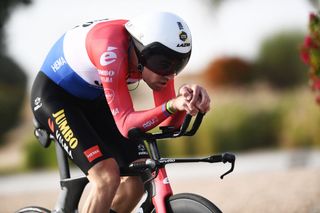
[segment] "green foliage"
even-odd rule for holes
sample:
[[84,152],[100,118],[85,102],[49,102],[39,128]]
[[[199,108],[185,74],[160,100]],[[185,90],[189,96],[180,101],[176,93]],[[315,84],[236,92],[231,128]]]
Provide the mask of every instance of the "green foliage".
[[222,151],[234,150],[235,151],[243,151],[252,149],[274,147],[278,144],[278,138],[280,114],[276,109],[267,110],[263,109],[257,109],[253,111],[244,107],[234,106],[228,106],[216,112],[211,125],[211,137],[216,144],[215,146],[217,150]]
[[0,115],[1,119],[0,126],[0,141],[4,134],[16,124],[19,118],[21,108],[23,104],[24,99],[26,92],[26,76],[19,66],[16,65],[10,58],[0,55],[0,71],[1,75],[0,82]]
[[55,147],[53,143],[52,142],[51,146],[45,149],[38,141],[35,137],[33,137],[26,143],[25,154],[25,168],[28,169],[38,169],[51,168],[55,168],[57,167],[55,153]]
[[17,121],[19,116],[19,112],[23,102],[25,94],[26,80],[26,75],[22,71],[20,67],[11,59],[5,55],[6,49],[4,42],[4,29],[3,27],[5,24],[13,7],[19,4],[30,4],[32,0],[1,0],[0,3],[0,116],[1,120],[0,127],[0,146],[1,144],[3,135],[11,128],[15,125]]
[[319,106],[316,105],[309,91],[307,92],[300,92],[299,95],[290,94],[286,103],[283,107],[283,109],[286,113],[284,114],[282,122],[283,130],[280,135],[281,139],[281,146],[286,148],[305,147],[320,147],[320,133],[319,129],[320,125],[320,115]]
[[273,86],[280,89],[291,88],[307,82],[306,67],[302,62],[299,57],[299,46],[303,38],[303,34],[298,32],[294,32],[284,31],[272,36],[272,37],[266,39],[263,43],[257,60],[255,64],[256,77],[259,79],[265,80]]

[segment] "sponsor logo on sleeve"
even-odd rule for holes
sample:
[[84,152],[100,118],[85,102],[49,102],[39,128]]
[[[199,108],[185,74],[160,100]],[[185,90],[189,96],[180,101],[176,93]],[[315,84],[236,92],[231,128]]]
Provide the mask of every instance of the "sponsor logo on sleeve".
[[102,53],[102,55],[100,57],[100,63],[102,66],[106,66],[116,61],[117,57],[117,53],[116,55],[115,50],[118,48],[114,47],[110,46],[111,47],[108,47],[106,52]]
[[114,90],[106,88],[104,89],[106,100],[107,98],[107,102],[110,104],[114,99],[115,94]]
[[36,97],[35,101],[34,99],[34,103],[35,107],[34,105],[34,111],[36,111],[40,108],[42,107],[42,102],[40,97]]
[[98,158],[102,156],[102,151],[101,153],[100,149],[98,145],[96,145],[90,148],[85,151],[84,152],[84,153],[87,158],[89,162],[91,162]]
[[139,156],[148,155],[148,153],[144,145],[143,144],[139,144],[137,147],[138,151],[138,154]]
[[144,129],[146,129],[151,126],[155,124],[158,120],[158,118],[156,117],[153,118],[147,121],[142,125]]
[[115,115],[119,114],[119,109],[117,108],[113,108],[115,109],[111,109],[111,112],[113,116],[117,116]]

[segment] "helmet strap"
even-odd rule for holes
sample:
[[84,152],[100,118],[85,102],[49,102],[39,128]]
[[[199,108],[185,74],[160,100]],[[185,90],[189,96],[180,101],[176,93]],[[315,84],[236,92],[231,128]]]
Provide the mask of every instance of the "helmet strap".
[[140,63],[138,63],[137,68],[137,69],[141,74],[143,72],[144,68],[144,66]]

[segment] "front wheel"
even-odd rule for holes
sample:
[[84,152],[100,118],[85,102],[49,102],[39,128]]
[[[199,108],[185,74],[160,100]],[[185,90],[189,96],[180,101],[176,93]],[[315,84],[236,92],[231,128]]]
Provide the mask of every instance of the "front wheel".
[[30,207],[25,207],[17,211],[16,213],[50,213],[51,211],[45,208],[36,206],[28,206]]
[[201,196],[195,194],[187,193],[180,193],[182,194],[177,194],[170,197],[167,202],[167,213],[222,213],[222,211],[210,201],[207,199]]

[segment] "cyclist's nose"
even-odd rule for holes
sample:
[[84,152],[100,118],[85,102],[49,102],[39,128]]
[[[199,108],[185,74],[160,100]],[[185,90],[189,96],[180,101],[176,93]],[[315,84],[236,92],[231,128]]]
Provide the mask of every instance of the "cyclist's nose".
[[173,79],[175,75],[173,74],[168,75],[164,76],[169,80]]

